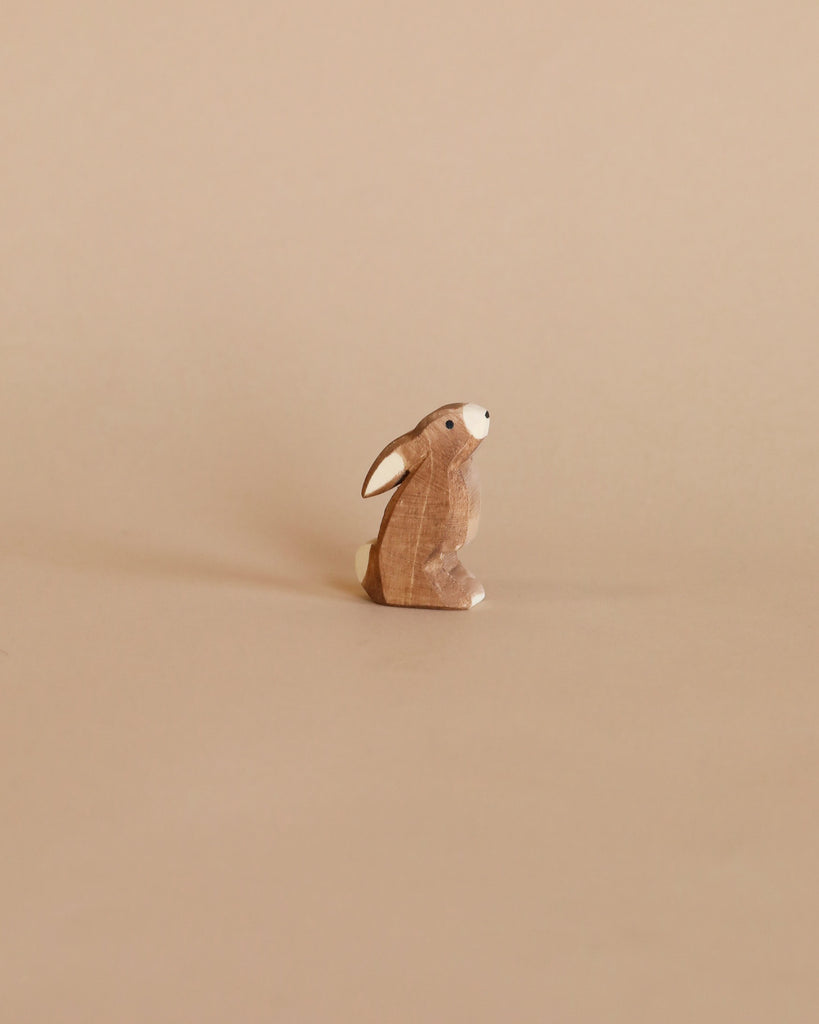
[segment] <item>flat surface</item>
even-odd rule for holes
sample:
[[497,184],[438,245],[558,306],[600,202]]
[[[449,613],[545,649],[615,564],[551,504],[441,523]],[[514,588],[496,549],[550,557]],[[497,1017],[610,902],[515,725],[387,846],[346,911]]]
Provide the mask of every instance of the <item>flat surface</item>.
[[[147,3],[128,11],[93,3],[10,13],[2,44],[0,236],[0,982],[4,1017],[18,1024],[267,1024],[552,1024],[814,1024],[818,1005],[819,707],[819,296],[819,143],[815,128],[819,14],[805,3],[648,5],[591,1],[477,11],[474,5],[226,5]],[[353,580],[353,551],[375,533],[386,498],[359,498],[364,473],[384,444],[446,401],[477,401],[492,410],[492,431],[474,459],[484,481],[481,532],[463,556],[489,595],[470,613],[388,609],[369,604]]]

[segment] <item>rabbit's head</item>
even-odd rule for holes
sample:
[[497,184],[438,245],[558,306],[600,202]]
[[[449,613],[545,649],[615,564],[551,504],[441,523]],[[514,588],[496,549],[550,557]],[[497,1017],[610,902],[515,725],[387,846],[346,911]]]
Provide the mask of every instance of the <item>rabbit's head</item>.
[[467,460],[489,432],[489,411],[474,403],[458,403],[442,406],[421,420],[413,430],[391,442],[380,454],[368,472],[362,488],[362,496],[367,497],[384,492],[395,486],[416,470],[433,450],[441,463],[446,465]]

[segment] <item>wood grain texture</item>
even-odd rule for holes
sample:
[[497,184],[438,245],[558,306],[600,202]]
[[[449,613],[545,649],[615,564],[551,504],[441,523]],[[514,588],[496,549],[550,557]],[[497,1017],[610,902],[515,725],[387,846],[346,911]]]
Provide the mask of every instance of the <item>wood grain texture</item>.
[[368,497],[399,487],[386,508],[377,539],[359,549],[356,561],[358,579],[372,600],[382,604],[428,608],[469,609],[485,597],[483,585],[459,562],[458,551],[476,535],[480,508],[479,481],[471,457],[489,430],[489,412],[473,402],[444,405],[421,420],[415,428],[384,447],[364,479],[361,496]]

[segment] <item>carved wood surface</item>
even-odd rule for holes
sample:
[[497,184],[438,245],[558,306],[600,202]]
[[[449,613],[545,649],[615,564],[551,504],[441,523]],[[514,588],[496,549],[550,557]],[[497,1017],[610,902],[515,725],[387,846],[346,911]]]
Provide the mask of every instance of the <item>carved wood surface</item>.
[[385,511],[377,539],[359,549],[356,558],[357,576],[371,599],[382,604],[430,608],[469,609],[485,597],[483,585],[459,562],[458,551],[476,535],[480,509],[479,482],[471,457],[489,430],[489,411],[473,402],[444,405],[420,421],[417,427],[388,444],[372,464],[362,487],[362,496],[369,497],[398,486]]

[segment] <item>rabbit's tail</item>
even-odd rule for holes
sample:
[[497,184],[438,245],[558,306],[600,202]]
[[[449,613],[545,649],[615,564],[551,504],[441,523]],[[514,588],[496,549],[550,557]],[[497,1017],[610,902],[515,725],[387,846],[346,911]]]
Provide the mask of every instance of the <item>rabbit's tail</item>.
[[355,556],[355,572],[359,583],[363,583],[368,568],[370,551],[375,539],[360,546],[357,550]]

